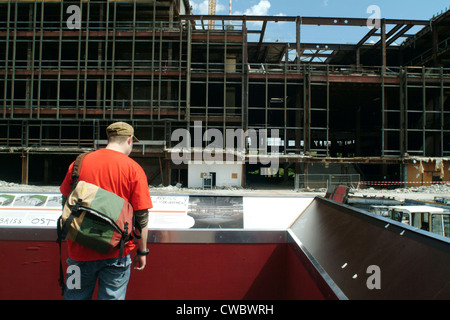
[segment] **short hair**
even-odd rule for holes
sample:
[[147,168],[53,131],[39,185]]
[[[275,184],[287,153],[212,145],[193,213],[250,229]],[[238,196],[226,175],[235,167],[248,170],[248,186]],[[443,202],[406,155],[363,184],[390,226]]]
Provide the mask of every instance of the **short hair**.
[[126,143],[126,141],[132,136],[128,135],[120,135],[116,136],[110,136],[108,139],[109,144],[111,142],[121,144]]

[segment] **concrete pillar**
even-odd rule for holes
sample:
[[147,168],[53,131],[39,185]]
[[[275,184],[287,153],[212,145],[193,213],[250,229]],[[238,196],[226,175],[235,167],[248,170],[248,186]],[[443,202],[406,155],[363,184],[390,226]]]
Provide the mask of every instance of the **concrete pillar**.
[[242,174],[241,181],[241,185],[244,189],[246,186],[246,163],[243,163],[242,166]]
[[404,185],[403,185],[405,188],[408,187],[408,163],[405,163],[405,162],[401,164],[402,180],[404,183]]
[[49,167],[50,169],[50,160],[47,158],[45,158],[44,161],[44,169],[43,167],[44,173],[44,184],[47,185],[50,183],[50,172]]
[[283,166],[284,170],[283,181],[286,182],[288,181],[288,176],[290,163],[285,163]]
[[22,151],[21,160],[22,158],[22,172],[21,183],[26,185],[28,184],[28,180],[29,162],[29,153],[26,151]]
[[164,172],[161,172],[162,175],[164,175],[164,181],[163,185],[166,186],[170,186],[171,184],[171,159],[165,159],[165,161]]

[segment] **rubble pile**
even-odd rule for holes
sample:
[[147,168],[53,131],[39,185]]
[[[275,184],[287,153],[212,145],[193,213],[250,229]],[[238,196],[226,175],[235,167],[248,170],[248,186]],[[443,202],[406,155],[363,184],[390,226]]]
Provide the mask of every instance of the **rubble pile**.
[[28,192],[26,191],[39,192],[59,192],[59,186],[45,186],[31,185],[27,185],[16,183],[4,181],[0,180],[0,191],[21,191]]
[[355,192],[366,191],[377,193],[375,192],[381,193],[385,192],[404,193],[413,193],[436,194],[446,194],[444,193],[450,194],[450,182],[445,184],[434,184],[426,186],[416,186],[404,188],[397,188],[392,190],[382,189],[377,189],[372,187],[365,189],[351,189]]
[[445,183],[447,184],[434,184],[430,186],[423,186],[406,188],[405,191],[408,192],[412,192],[431,193],[449,193],[450,195],[450,183]]
[[[266,188],[262,189],[231,187],[217,187],[212,190],[206,190],[195,188],[188,188],[184,187],[180,184],[173,186],[149,186],[150,192],[157,193],[189,193],[193,192],[200,193],[221,193],[225,192],[231,194],[242,194],[247,192],[269,194],[273,193],[312,194],[325,194],[327,190],[323,189],[304,188],[297,190],[292,189],[274,190]],[[427,186],[417,186],[405,188],[389,189],[367,188],[351,189],[350,194],[376,195],[384,195],[404,197],[422,196],[424,195],[429,198],[435,195],[442,195],[446,194],[450,196],[450,183],[444,184],[435,184]],[[10,191],[23,192],[59,192],[59,186],[26,185],[0,180],[0,192]]]

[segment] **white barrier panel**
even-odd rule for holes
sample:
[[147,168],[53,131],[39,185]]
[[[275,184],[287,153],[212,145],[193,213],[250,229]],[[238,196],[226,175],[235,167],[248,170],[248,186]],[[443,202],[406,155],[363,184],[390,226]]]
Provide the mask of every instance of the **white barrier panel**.
[[61,215],[61,194],[55,193],[44,193],[40,194],[32,193],[20,193],[8,192],[6,193],[0,193],[0,226],[13,226],[36,227],[42,227],[55,228],[58,217]]
[[[198,229],[211,228],[265,230],[286,230],[312,201],[314,197],[294,196],[257,196],[181,195],[152,194],[153,207],[149,214],[149,229]],[[61,214],[61,193],[34,193],[0,192],[0,227],[24,227],[55,228],[57,219]]]

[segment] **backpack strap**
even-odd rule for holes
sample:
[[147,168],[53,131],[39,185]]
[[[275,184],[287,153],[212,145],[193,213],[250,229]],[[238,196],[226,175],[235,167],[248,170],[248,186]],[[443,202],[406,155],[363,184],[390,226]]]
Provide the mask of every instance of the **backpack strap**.
[[[60,276],[59,283],[61,287],[62,291],[62,295],[64,295],[65,287],[64,275],[62,265],[61,245],[62,241],[66,236],[68,227],[71,223],[74,217],[74,214],[78,214],[79,202],[72,211],[72,213],[63,225],[62,222],[62,216],[58,218],[57,225],[57,238],[56,242],[57,242],[59,246],[60,264]],[[72,187],[71,192],[74,190],[78,182],[82,162],[84,158],[89,152],[78,155],[74,163],[72,173]],[[66,202],[63,201],[63,208]]]
[[124,227],[124,231],[122,232],[122,236],[120,241],[119,250],[119,256],[118,258],[119,264],[122,264],[123,253],[124,251],[125,243],[128,239],[128,222],[126,222]]
[[78,181],[81,169],[81,165],[84,158],[90,152],[86,152],[79,155],[77,157],[74,163],[72,173],[72,190],[74,189]]

